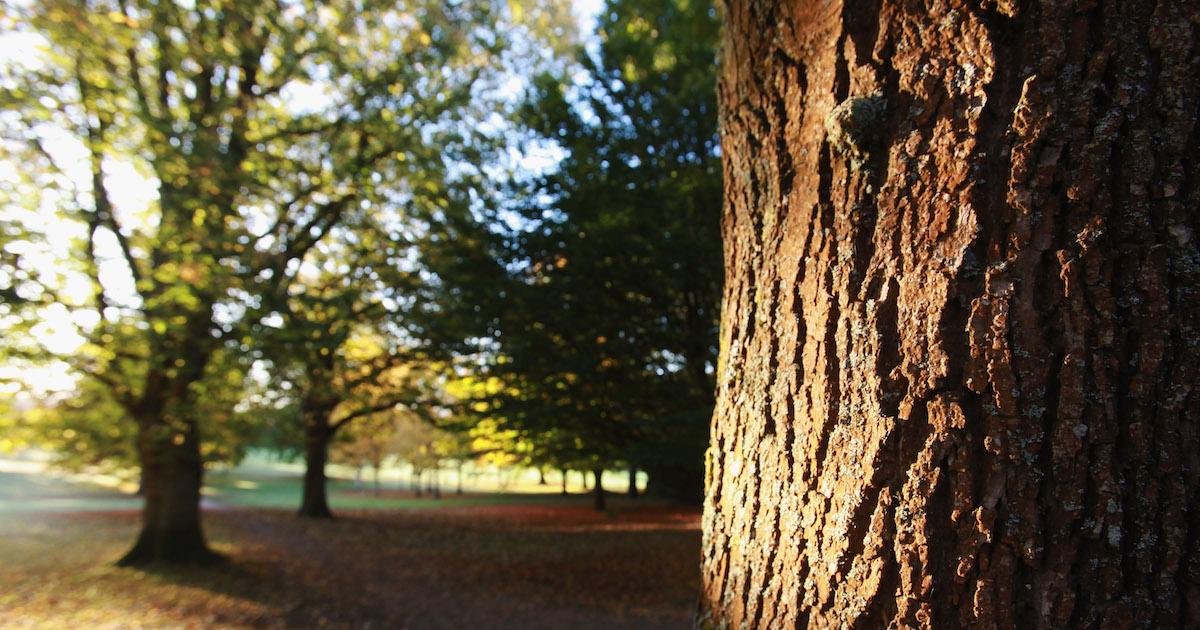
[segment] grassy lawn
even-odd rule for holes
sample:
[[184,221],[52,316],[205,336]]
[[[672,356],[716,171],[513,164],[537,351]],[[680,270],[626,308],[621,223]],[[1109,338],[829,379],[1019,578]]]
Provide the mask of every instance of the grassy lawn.
[[[443,489],[442,498],[435,499],[426,494],[420,498],[408,490],[400,490],[390,483],[378,496],[374,494],[369,483],[359,487],[351,479],[331,478],[328,483],[329,500],[332,510],[359,509],[402,509],[504,504],[509,503],[534,503],[562,501],[558,495],[496,492],[456,495],[453,490]],[[297,509],[301,500],[301,484],[297,476],[236,468],[228,471],[215,471],[207,473],[205,497],[222,505],[251,507]]]
[[340,518],[324,522],[293,517],[299,482],[294,476],[261,471],[213,473],[205,524],[211,543],[230,560],[212,568],[147,571],[114,568],[112,563],[131,542],[137,527],[137,499],[64,477],[0,468],[0,628],[667,628],[687,628],[698,588],[699,515],[691,509],[617,499],[607,515],[591,511],[586,496],[475,494],[461,498],[419,499],[394,489],[377,498],[344,482],[336,483],[331,499]]

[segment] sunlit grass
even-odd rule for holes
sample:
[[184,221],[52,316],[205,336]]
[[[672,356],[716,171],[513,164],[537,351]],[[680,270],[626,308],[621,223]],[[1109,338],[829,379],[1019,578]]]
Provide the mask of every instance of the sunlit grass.
[[[40,514],[33,518],[0,514],[0,591],[0,628],[174,628],[218,626],[231,619],[272,618],[280,613],[279,607],[225,592],[219,586],[223,581],[237,588],[249,588],[249,583],[239,584],[240,575],[219,569],[202,569],[171,573],[160,573],[116,568],[112,562],[125,550],[136,528],[136,518],[131,514],[119,516],[96,515],[83,517],[61,514]],[[218,531],[215,548],[234,557],[246,550],[227,541]]]
[[[452,505],[465,507],[558,500],[560,489],[558,471],[551,471],[546,485],[538,483],[537,471],[528,469],[472,471],[466,476],[466,495],[456,494],[456,471],[443,471],[440,498],[435,499],[426,491],[419,496],[412,490],[411,477],[404,468],[385,467],[382,477],[382,492],[376,496],[369,472],[360,482],[354,482],[352,469],[331,465],[328,489],[331,509],[418,509]],[[87,472],[68,472],[57,469],[45,458],[32,453],[18,457],[0,457],[0,512],[43,511],[101,511],[134,510],[140,507],[135,473]],[[206,509],[224,506],[297,509],[301,500],[303,467],[301,463],[278,461],[255,452],[241,465],[231,468],[219,467],[207,471],[202,491]],[[609,492],[619,493],[628,486],[627,475],[617,472],[608,474],[605,486]],[[578,484],[578,473],[571,473],[569,489],[576,496],[587,491]]]

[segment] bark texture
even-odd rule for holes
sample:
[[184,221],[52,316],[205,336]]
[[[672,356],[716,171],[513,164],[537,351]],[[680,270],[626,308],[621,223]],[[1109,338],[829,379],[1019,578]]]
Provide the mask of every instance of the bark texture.
[[725,177],[726,280],[716,409],[707,464],[701,626],[740,628],[824,627],[1053,628],[1200,627],[1200,254],[1200,149],[1197,132],[1200,4],[1192,1],[876,2],[730,0],[727,7],[720,97]]

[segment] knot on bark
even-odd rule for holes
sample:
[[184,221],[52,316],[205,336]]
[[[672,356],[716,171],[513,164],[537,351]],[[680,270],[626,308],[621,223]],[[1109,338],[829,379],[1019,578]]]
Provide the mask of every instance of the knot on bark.
[[867,157],[877,135],[876,131],[886,112],[887,101],[881,93],[877,92],[866,96],[848,98],[832,109],[824,121],[829,143],[835,152],[850,159],[853,166],[860,166]]

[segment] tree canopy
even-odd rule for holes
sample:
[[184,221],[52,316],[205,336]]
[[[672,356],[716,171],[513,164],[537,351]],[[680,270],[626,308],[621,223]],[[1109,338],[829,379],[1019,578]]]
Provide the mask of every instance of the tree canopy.
[[[426,248],[451,252],[430,255],[429,263],[445,284],[441,297],[448,313],[465,313],[470,338],[487,358],[487,371],[507,385],[488,399],[487,411],[566,460],[585,460],[602,467],[620,462],[662,467],[664,449],[685,451],[679,462],[690,462],[689,479],[671,480],[672,492],[699,496],[700,459],[711,401],[717,309],[721,281],[718,215],[721,196],[712,72],[717,24],[714,12],[702,3],[611,2],[601,13],[596,51],[580,51],[576,64],[535,78],[518,119],[529,143],[553,146],[564,155],[556,167],[532,177],[514,174],[502,183],[503,195],[439,226]],[[663,469],[657,478],[666,482],[683,471]]]
[[[306,267],[305,259],[345,222],[398,209],[429,184],[426,173],[441,173],[456,134],[455,117],[470,106],[498,38],[486,29],[490,5],[354,2],[314,3],[200,2],[189,4],[118,2],[45,2],[6,8],[15,22],[45,39],[44,55],[37,63],[6,68],[0,98],[10,113],[4,120],[4,160],[25,166],[6,185],[29,212],[49,214],[78,228],[74,259],[58,257],[58,266],[83,278],[74,292],[51,274],[29,272],[14,290],[20,299],[70,312],[85,343],[70,353],[55,352],[30,334],[17,352],[54,356],[106,386],[114,401],[138,422],[138,448],[147,479],[173,487],[147,490],[146,529],[128,560],[139,561],[170,553],[204,554],[195,507],[199,489],[200,381],[221,347],[245,349],[247,332]],[[117,168],[129,168],[153,182],[154,197],[134,216],[118,213],[111,182]],[[154,530],[194,531],[191,542],[160,542]],[[66,154],[70,150],[82,158],[86,173]]]

